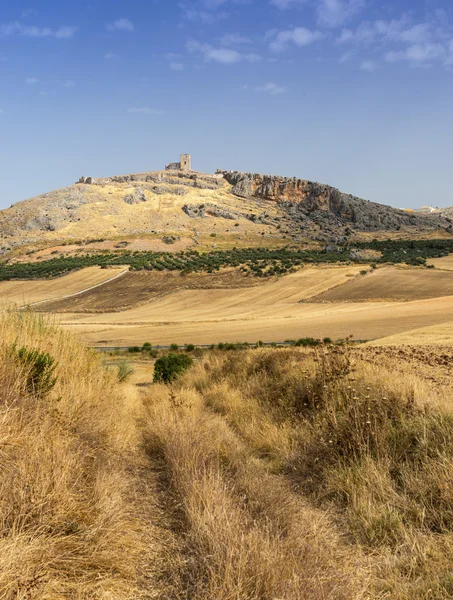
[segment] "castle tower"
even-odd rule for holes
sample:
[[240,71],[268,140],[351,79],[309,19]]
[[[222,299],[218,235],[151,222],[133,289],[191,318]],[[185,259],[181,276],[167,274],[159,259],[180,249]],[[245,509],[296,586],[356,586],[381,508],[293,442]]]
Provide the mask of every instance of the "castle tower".
[[190,154],[182,154],[180,157],[180,166],[181,170],[186,171],[190,171],[191,169],[191,158]]

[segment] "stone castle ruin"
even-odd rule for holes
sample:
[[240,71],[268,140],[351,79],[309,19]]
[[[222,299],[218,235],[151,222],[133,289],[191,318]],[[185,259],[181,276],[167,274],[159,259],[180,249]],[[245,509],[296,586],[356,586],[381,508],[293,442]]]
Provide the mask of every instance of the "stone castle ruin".
[[[191,162],[191,154],[180,154],[180,162],[174,163],[170,163],[165,166],[165,170],[170,171],[182,171],[188,173],[192,173]],[[96,178],[83,176],[75,183],[89,185],[102,184],[102,182],[113,181],[115,178],[94,179]],[[144,177],[149,176],[149,174],[143,174]],[[118,181],[117,177],[115,181]]]
[[172,170],[191,171],[191,155],[189,154],[181,154],[180,158],[180,162],[176,163],[170,163],[166,165],[165,170]]

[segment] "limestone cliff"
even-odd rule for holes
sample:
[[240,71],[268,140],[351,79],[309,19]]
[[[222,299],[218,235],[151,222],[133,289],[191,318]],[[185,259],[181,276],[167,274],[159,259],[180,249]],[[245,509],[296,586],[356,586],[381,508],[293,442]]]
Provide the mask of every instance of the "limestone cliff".
[[233,186],[232,193],[239,197],[248,199],[259,198],[274,201],[280,204],[293,219],[303,220],[307,218],[313,221],[338,226],[349,224],[358,231],[396,230],[402,227],[441,228],[447,226],[440,215],[419,215],[368,201],[342,192],[332,186],[295,178],[238,172],[218,171]]

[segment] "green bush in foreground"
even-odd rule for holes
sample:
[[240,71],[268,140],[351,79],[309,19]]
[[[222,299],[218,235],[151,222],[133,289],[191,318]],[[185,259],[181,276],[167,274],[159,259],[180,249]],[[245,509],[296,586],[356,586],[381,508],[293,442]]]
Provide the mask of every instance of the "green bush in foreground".
[[175,380],[193,365],[193,359],[186,354],[178,354],[170,353],[169,355],[163,356],[156,361],[154,369],[154,382],[166,383],[167,384]]
[[56,368],[55,359],[48,354],[36,349],[31,349],[24,346],[18,349],[14,345],[13,351],[19,363],[23,366],[26,371],[26,381],[27,391],[41,398],[47,395],[53,389],[58,379],[53,375]]

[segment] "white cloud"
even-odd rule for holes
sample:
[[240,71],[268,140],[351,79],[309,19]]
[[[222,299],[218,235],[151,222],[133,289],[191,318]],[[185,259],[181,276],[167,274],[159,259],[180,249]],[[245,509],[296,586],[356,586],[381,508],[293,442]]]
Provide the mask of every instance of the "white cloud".
[[182,63],[174,62],[170,62],[169,67],[171,70],[176,71],[180,71],[184,70],[184,64]]
[[433,24],[425,22],[414,25],[408,15],[404,14],[399,19],[395,19],[388,21],[381,20],[371,21],[363,21],[355,31],[348,29],[343,30],[337,41],[340,43],[363,43],[365,44],[390,42],[409,43],[424,43],[430,41],[435,34],[435,28]]
[[28,85],[34,85],[38,83],[39,81],[38,79],[34,77],[30,77],[25,80],[25,83]]
[[117,54],[112,52],[109,52],[104,55],[104,59],[108,60],[112,60],[116,58],[118,58],[118,56]]
[[227,47],[247,45],[251,43],[250,38],[241,35],[236,33],[231,34],[226,34],[222,37],[220,41],[221,45]]
[[47,27],[27,26],[18,21],[14,22],[0,25],[0,37],[18,36],[29,37],[34,37],[38,38],[43,37],[53,37],[57,39],[68,39],[73,37],[78,28],[74,27],[64,26],[57,29],[52,29]]
[[107,23],[107,29],[113,32],[122,31],[131,32],[135,30],[133,23],[129,19],[125,18],[121,18],[111,23]]
[[385,57],[386,61],[391,63],[399,61],[408,61],[415,64],[426,63],[430,61],[439,59],[448,60],[446,48],[442,44],[436,43],[428,43],[424,44],[414,44],[402,51],[392,51],[387,53]]
[[133,114],[154,115],[162,115],[163,111],[162,110],[152,109],[148,107],[132,107],[127,110],[128,113]]
[[281,10],[285,10],[291,8],[295,6],[301,5],[306,3],[306,0],[270,0],[270,4],[275,6]]
[[217,62],[223,64],[233,64],[241,61],[242,59],[241,53],[235,50],[222,48],[211,48],[205,52],[205,60]]
[[316,10],[318,21],[321,25],[334,28],[340,26],[360,11],[364,6],[364,0],[318,0],[318,2]]
[[191,22],[200,22],[204,24],[212,24],[217,21],[222,20],[228,17],[228,13],[222,10],[218,10],[225,2],[210,3],[202,2],[195,2],[181,2],[179,5],[182,11],[182,18]]
[[260,61],[262,57],[260,55],[253,53],[242,53],[236,50],[229,48],[216,48],[208,44],[203,44],[195,40],[189,40],[187,47],[190,52],[197,52],[202,54],[205,62],[215,62],[226,65],[232,65],[244,61],[252,63],[255,63]]
[[75,81],[71,80],[67,80],[66,82],[65,80],[64,87],[67,88],[71,88],[75,86],[76,85]]
[[303,27],[297,27],[291,30],[280,31],[275,35],[275,39],[271,42],[270,47],[271,51],[276,52],[281,52],[287,49],[290,44],[294,44],[298,47],[302,47],[307,46],[323,38],[324,37],[322,33],[318,31],[312,31]]
[[261,87],[256,87],[254,91],[267,93],[273,95],[279,95],[285,93],[288,89],[284,87],[272,82],[270,82],[265,85]]
[[205,24],[211,24],[229,17],[230,13],[226,10],[223,9],[229,7],[226,5],[242,5],[251,3],[253,0],[183,0],[179,3],[182,13],[182,18],[192,22],[199,22]]
[[373,62],[375,61],[366,60],[360,64],[360,69],[367,72],[371,73],[376,71],[378,67],[377,63]]
[[366,47],[373,46],[385,49],[384,57],[386,62],[393,63],[400,61],[406,61],[413,65],[428,66],[434,61],[440,61],[446,66],[453,65],[453,44],[450,48],[451,30],[443,21],[441,28],[436,16],[433,20],[414,23],[410,14],[403,14],[400,18],[389,20],[364,21],[354,30],[344,28],[337,40],[338,44],[361,45]]

